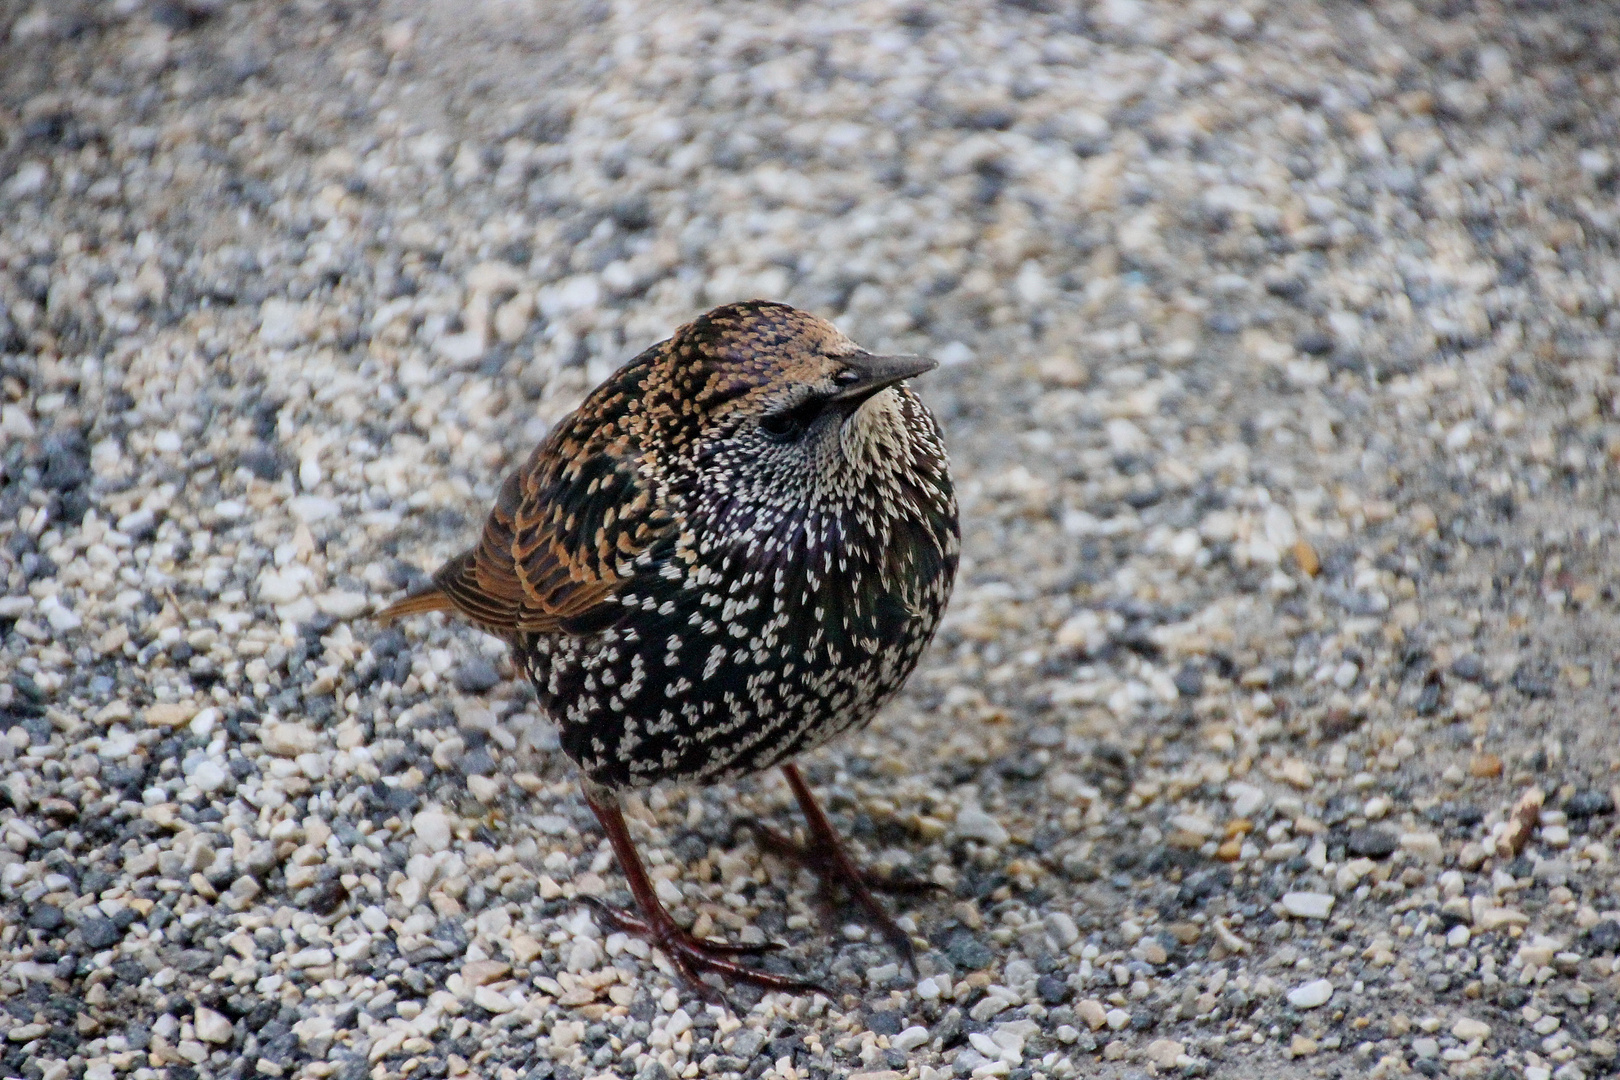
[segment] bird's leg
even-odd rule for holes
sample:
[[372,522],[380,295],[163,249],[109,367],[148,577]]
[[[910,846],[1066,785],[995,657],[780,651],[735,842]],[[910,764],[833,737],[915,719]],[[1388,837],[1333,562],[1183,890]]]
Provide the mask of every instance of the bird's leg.
[[815,983],[755,970],[738,963],[730,957],[756,955],[781,949],[779,943],[735,944],[696,938],[676,924],[660,902],[636,850],[617,799],[607,790],[587,784],[583,787],[586,801],[605,829],[640,914],[613,908],[593,901],[615,929],[640,937],[664,952],[684,981],[713,1003],[725,1004],[723,994],[698,978],[701,972],[712,972],[731,979],[769,989],[796,992],[825,990]]
[[827,817],[795,765],[787,764],[781,767],[807,820],[808,842],[801,845],[762,825],[753,825],[767,851],[783,856],[816,874],[822,884],[824,900],[830,901],[832,888],[840,888],[863,909],[867,917],[910,969],[915,972],[914,950],[909,935],[897,924],[874,894],[874,890],[912,893],[935,890],[931,883],[899,882],[878,877],[862,869],[849,857]]

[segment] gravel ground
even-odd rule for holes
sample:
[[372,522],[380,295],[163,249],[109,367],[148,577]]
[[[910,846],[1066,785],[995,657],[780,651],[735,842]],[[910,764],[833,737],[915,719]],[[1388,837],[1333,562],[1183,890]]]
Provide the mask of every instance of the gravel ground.
[[[51,1079],[698,1077],[1442,1076],[1575,1080],[1614,1072],[1620,931],[1614,720],[1620,304],[1620,12],[1610,4],[1147,2],[597,4],[0,0],[0,1009],[0,1076]],[[839,1000],[734,993],[735,1013],[702,1006],[637,942],[600,930],[578,896],[622,897],[622,881],[544,721],[496,643],[433,617],[387,633],[352,617],[393,596],[470,539],[501,475],[611,367],[709,305],[759,294],[823,313],[868,346],[930,352],[946,365],[921,385],[947,424],[963,496],[964,570],[946,628],[907,692],[871,729],[807,763],[837,822],[869,862],[939,882],[941,895],[900,904],[925,948],[918,982],[857,927],[822,926],[810,882],[758,854],[740,822],[796,820],[783,784],[653,792],[630,807],[661,891],[701,931],[790,942],[781,964],[832,983]]]

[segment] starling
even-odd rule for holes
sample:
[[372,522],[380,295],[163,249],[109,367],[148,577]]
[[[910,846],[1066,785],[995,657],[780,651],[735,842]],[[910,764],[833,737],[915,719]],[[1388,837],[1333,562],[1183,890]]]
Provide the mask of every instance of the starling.
[[665,781],[713,783],[781,767],[806,816],[809,842],[801,847],[763,829],[765,841],[848,892],[908,963],[912,946],[870,891],[879,886],[848,858],[793,760],[866,723],[908,678],[941,619],[958,563],[960,527],[940,426],[904,381],[937,366],[926,357],[873,355],[824,320],[782,304],[755,300],[715,308],[621,367],[554,428],[523,466],[504,480],[478,544],[438,569],[430,586],[380,613],[383,620],[430,611],[453,611],[508,642],[581,773],[584,796],[608,834],[640,912],[612,912],[612,921],[663,949],[689,983],[703,971],[780,990],[812,986],[743,965],[737,957],[774,948],[699,940],[677,927],[654,894],[620,813],[617,792]]

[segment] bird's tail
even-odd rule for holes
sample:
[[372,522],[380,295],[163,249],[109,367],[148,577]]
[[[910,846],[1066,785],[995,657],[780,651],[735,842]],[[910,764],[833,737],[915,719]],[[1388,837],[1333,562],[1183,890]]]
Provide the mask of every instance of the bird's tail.
[[455,610],[452,600],[437,584],[432,584],[406,597],[370,617],[379,624],[386,625],[402,617],[440,611],[450,611]]

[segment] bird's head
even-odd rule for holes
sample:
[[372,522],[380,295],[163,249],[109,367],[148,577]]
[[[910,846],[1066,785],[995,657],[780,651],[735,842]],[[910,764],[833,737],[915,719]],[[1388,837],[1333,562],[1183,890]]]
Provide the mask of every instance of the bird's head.
[[884,394],[903,381],[938,366],[932,359],[907,355],[878,355],[861,348],[825,320],[783,304],[756,300],[720,306],[679,329],[667,345],[675,397],[697,422],[694,441],[707,457],[718,455],[735,465],[745,460],[769,466],[849,455],[884,440],[862,437],[861,427],[874,425],[894,403]]

